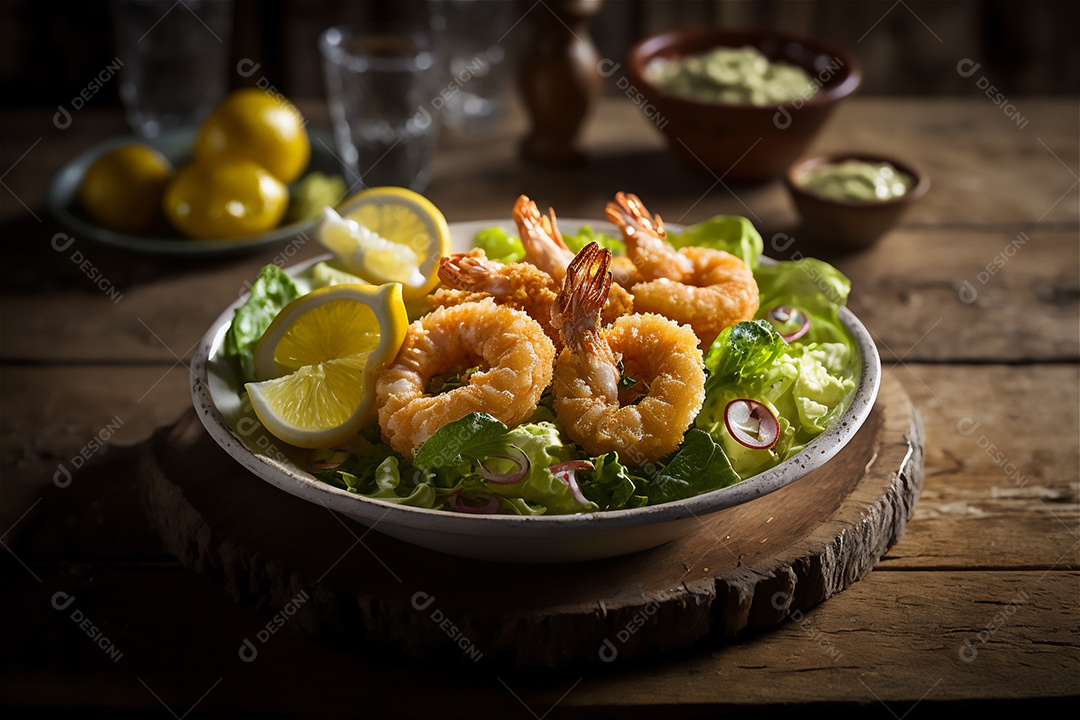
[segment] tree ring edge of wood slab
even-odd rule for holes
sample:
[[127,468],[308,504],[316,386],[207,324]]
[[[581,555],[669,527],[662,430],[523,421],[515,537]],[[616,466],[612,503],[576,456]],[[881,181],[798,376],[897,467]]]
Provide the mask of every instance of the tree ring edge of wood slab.
[[873,413],[851,443],[816,473],[771,494],[706,518],[700,531],[657,548],[621,558],[558,566],[505,566],[442,555],[375,533],[353,533],[344,519],[276,489],[242,469],[214,443],[190,409],[173,425],[159,430],[143,446],[139,461],[146,511],[170,551],[185,565],[221,582],[241,602],[274,609],[274,616],[304,633],[360,646],[398,647],[406,657],[502,661],[520,668],[554,668],[622,662],[729,640],[774,625],[833,596],[869,572],[899,538],[912,515],[923,481],[923,434],[920,416],[898,381],[885,376]]

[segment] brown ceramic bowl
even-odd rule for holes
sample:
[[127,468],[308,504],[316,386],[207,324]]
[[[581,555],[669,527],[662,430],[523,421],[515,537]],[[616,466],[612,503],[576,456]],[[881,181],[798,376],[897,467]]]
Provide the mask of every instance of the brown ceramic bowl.
[[[840,248],[857,249],[869,247],[884,235],[915,202],[926,193],[930,185],[929,177],[917,167],[894,158],[875,154],[853,153],[834,153],[812,157],[793,164],[785,175],[785,183],[801,218],[800,234],[817,241]],[[887,162],[914,179],[914,185],[903,195],[886,201],[847,201],[828,198],[801,187],[801,179],[808,173],[824,165],[853,159],[874,163]]]
[[[667,137],[672,150],[689,165],[698,169],[706,169],[718,177],[733,180],[765,180],[781,177],[792,162],[802,154],[821,129],[841,99],[852,94],[861,85],[861,71],[854,58],[845,52],[819,41],[769,30],[736,30],[713,27],[693,27],[666,32],[643,39],[631,48],[627,61],[628,75],[635,88],[624,88],[628,95],[635,90],[656,109],[650,116],[654,123]],[[786,62],[803,68],[821,88],[807,100],[800,98],[782,105],[759,106],[698,101],[669,94],[646,80],[643,70],[654,57],[674,58],[701,53],[720,46],[741,47],[748,45],[755,47],[772,60]]]

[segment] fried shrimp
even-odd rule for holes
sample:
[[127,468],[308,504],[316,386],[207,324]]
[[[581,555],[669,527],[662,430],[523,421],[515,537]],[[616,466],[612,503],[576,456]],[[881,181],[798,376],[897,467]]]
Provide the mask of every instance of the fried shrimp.
[[[553,311],[553,324],[560,328],[565,347],[556,361],[553,379],[554,407],[559,424],[572,440],[593,455],[617,450],[623,463],[638,466],[652,462],[677,449],[703,403],[705,374],[697,337],[690,328],[653,313],[622,316],[609,327],[601,330],[598,315],[612,281],[609,274],[610,252],[591,242],[571,263]],[[620,399],[620,380],[625,378],[636,380],[629,396],[624,390]]]
[[621,228],[630,259],[642,274],[643,281],[632,287],[635,307],[639,312],[654,312],[690,325],[700,340],[702,347],[707,348],[723,329],[744,320],[751,320],[758,309],[759,292],[751,270],[738,258],[726,252],[703,247],[687,247],[677,250],[668,242],[660,215],[651,216],[636,195],[620,193],[606,207],[607,218]]
[[[558,228],[554,210],[549,207],[549,216],[542,216],[535,203],[525,195],[521,195],[515,203],[513,214],[526,255],[526,261],[541,269],[553,279],[557,289],[564,281],[568,266],[574,258],[574,254],[566,245]],[[618,285],[612,287],[601,314],[603,324],[610,324],[619,316],[633,313],[633,298],[626,288]],[[625,262],[619,275],[625,278],[630,273],[640,280],[637,270],[627,258],[620,258]]]
[[467,253],[458,253],[441,259],[438,274],[444,286],[431,296],[432,307],[449,307],[490,297],[498,304],[521,310],[538,322],[557,347],[561,349],[561,337],[551,325],[551,310],[559,287],[554,280],[542,270],[528,263],[501,263],[487,259],[483,250],[475,249]]
[[[378,415],[383,436],[394,450],[408,457],[439,428],[472,412],[486,412],[512,427],[528,419],[534,412],[541,396],[550,383],[555,352],[553,344],[536,321],[524,313],[486,299],[436,309],[410,325],[395,361],[382,372],[376,382]],[[469,376],[467,384],[440,394],[429,393],[428,384],[433,376],[478,366],[482,369]]]

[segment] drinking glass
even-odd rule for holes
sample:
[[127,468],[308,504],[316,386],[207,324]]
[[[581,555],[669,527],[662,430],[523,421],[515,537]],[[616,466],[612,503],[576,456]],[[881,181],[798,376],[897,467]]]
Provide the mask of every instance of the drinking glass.
[[372,25],[368,26],[336,26],[328,29],[320,36],[328,101],[336,143],[348,182],[365,186],[396,185],[422,192],[431,181],[433,160],[440,124],[440,106],[437,99],[445,81],[444,54],[430,32],[415,27]]
[[450,77],[442,97],[444,126],[456,131],[468,133],[484,133],[498,129],[506,118],[509,101],[515,48],[521,44],[520,36],[509,35],[524,11],[519,4],[502,0],[428,0],[432,27],[447,37]]
[[153,137],[164,131],[197,125],[226,94],[233,11],[232,0],[113,0],[112,11],[118,57],[122,63],[120,92],[128,121],[135,132],[145,137]]

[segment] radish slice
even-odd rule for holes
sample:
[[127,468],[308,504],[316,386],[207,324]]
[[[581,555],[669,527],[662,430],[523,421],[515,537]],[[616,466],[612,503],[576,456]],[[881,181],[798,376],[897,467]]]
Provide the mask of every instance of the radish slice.
[[476,461],[479,467],[478,473],[487,480],[496,484],[513,484],[518,482],[528,475],[531,468],[531,462],[526,454],[514,445],[509,445],[511,455],[495,455],[487,458],[489,462],[493,460],[504,460],[516,465],[518,469],[505,473],[499,473],[492,470],[481,461]]
[[474,505],[464,502],[460,495],[456,491],[451,497],[448,506],[450,510],[471,514],[493,514],[498,513],[501,507],[501,502],[497,496],[490,494],[485,494],[478,497],[484,501],[484,505]]
[[802,337],[808,332],[811,323],[808,315],[799,308],[783,305],[779,305],[769,310],[765,315],[765,319],[780,333],[782,338],[789,343]]
[[769,449],[777,442],[779,435],[779,425],[777,419],[764,404],[750,399],[741,398],[729,402],[724,413],[726,427],[731,436],[743,446],[753,449]]
[[590,501],[583,494],[576,480],[575,472],[579,470],[595,470],[594,466],[591,462],[583,460],[576,460],[557,464],[549,467],[549,469],[557,479],[567,484],[574,498],[582,505],[588,505]]

